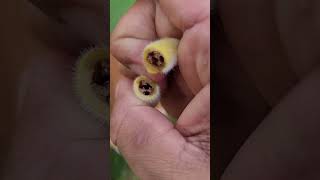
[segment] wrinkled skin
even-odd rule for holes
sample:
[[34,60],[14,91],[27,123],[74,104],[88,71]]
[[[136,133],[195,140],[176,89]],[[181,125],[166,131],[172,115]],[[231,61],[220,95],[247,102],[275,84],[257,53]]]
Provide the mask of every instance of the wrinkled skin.
[[[220,85],[220,95],[216,97],[217,112],[215,151],[217,151],[213,159],[220,176],[227,166],[222,179],[318,179],[319,146],[317,145],[319,121],[319,69],[319,27],[319,2],[315,0],[301,1],[268,1],[264,0],[254,1],[238,1],[228,0],[219,2],[220,15],[224,25],[224,34],[220,30],[216,36],[219,46],[216,63],[216,79]],[[1,141],[4,145],[1,149],[1,164],[8,169],[1,173],[2,179],[67,179],[71,177],[87,179],[88,173],[92,179],[105,178],[104,152],[97,152],[105,146],[103,140],[96,140],[105,136],[104,130],[90,120],[90,116],[79,108],[68,85],[71,82],[65,79],[71,75],[69,68],[75,61],[74,55],[82,47],[86,47],[89,42],[96,42],[104,32],[99,32],[99,28],[92,28],[98,31],[91,33],[79,32],[74,38],[74,33],[63,33],[65,28],[49,23],[43,14],[39,14],[28,5],[19,1],[6,0],[1,7],[1,67],[5,67],[1,72],[1,80],[6,85],[1,87]],[[266,78],[255,74],[264,70],[268,73],[276,67],[280,68],[272,75],[276,78]],[[29,88],[27,95],[18,96],[16,90],[20,86]],[[25,81],[19,81],[23,72],[32,72]],[[62,101],[67,101],[63,107],[58,103],[50,103],[58,97]],[[90,7],[99,9],[102,7],[94,0]],[[75,169],[64,171],[68,161]],[[76,23],[69,28],[79,30],[94,25],[78,28]],[[257,55],[259,59],[259,70],[256,69]],[[267,66],[263,63],[274,63],[278,66],[271,65]],[[88,159],[84,159],[88,153],[93,155]],[[176,108],[181,110],[175,114],[180,114],[182,108]],[[270,56],[270,52],[278,55]],[[88,149],[82,153],[80,149]],[[183,108],[187,103],[181,103]],[[235,154],[236,158],[230,163]],[[261,32],[265,36],[258,36]],[[70,114],[72,106],[72,112],[79,112]],[[11,154],[6,156],[7,151]]]
[[[300,1],[237,1],[230,0],[218,2],[218,13],[223,26],[216,26],[214,38],[217,42],[215,60],[215,82],[217,86],[215,100],[215,119],[212,123],[214,128],[214,154],[213,163],[215,171],[213,175],[224,180],[243,179],[319,179],[317,162],[319,161],[319,147],[316,142],[319,137],[319,104],[320,100],[319,93],[320,88],[318,82],[320,78],[319,61],[319,33],[320,28],[319,19],[319,1]],[[138,56],[134,49],[127,48],[128,53],[120,55],[113,54],[123,63],[137,74],[144,74],[139,63]],[[135,49],[139,51],[148,38],[139,35],[140,45],[132,41],[133,34],[125,35],[123,41],[137,45]],[[163,103],[168,110],[179,109],[186,106],[171,106],[175,103]],[[170,112],[179,117],[180,112]],[[128,27],[129,23],[124,25],[119,27]],[[128,146],[127,153],[131,151]],[[136,166],[142,165],[136,162]],[[180,35],[170,34],[178,37]],[[131,155],[127,157],[134,159]],[[128,28],[119,28],[123,30]]]
[[[161,0],[157,1],[147,0],[138,0],[122,18],[112,33],[111,40],[111,53],[119,62],[127,68],[123,70],[114,92],[114,102],[110,121],[111,139],[117,146],[136,175],[142,179],[209,179],[210,175],[210,17],[209,0],[200,1],[190,0],[185,1],[177,0]],[[178,50],[178,69],[173,70],[172,74],[166,77],[147,74],[142,64],[142,52],[144,47],[153,40],[165,37],[174,37],[180,39]],[[135,97],[132,91],[132,79],[138,75],[145,75],[159,83],[162,90],[161,103],[170,115],[178,119],[174,126],[156,109],[148,106]]]

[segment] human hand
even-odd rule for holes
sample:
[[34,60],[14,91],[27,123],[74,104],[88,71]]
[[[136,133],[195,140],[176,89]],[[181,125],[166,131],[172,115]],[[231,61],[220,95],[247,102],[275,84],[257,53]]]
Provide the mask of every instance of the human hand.
[[209,1],[198,1],[162,0],[158,1],[144,0],[139,0],[135,4],[121,20],[111,36],[111,53],[124,65],[137,75],[141,74],[146,75],[155,80],[160,80],[147,74],[142,64],[142,50],[147,44],[156,39],[164,37],[170,37],[181,38],[178,50],[178,62],[179,70],[175,70],[166,80],[168,81],[166,92],[162,95],[161,102],[169,113],[179,118],[174,126],[163,114],[154,108],[147,106],[134,95],[132,89],[132,77],[125,73],[118,83],[115,93],[115,101],[110,120],[111,138],[137,176],[143,179],[209,179],[210,175],[210,50],[210,32]]
[[210,1],[197,1],[193,0],[185,1],[168,1],[139,0],[135,4],[120,21],[111,36],[111,52],[114,57],[136,74],[143,74],[149,76],[152,80],[156,78],[147,74],[142,64],[142,51],[145,46],[152,41],[164,37],[173,37],[181,39],[179,46],[178,53],[179,60],[178,63],[179,69],[175,69],[167,80],[168,84],[167,89],[164,93],[161,102],[165,109],[173,116],[177,118],[182,112],[190,101],[203,87],[209,83],[210,79],[210,16],[209,6]]

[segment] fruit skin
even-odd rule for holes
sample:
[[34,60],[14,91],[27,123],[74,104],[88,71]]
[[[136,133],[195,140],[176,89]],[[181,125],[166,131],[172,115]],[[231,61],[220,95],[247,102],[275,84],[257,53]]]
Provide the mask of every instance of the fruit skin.
[[[144,102],[148,105],[152,106],[156,106],[159,103],[160,99],[160,88],[158,84],[153,81],[149,79],[145,76],[141,75],[141,76],[136,77],[133,83],[133,89],[135,96]],[[153,89],[153,91],[150,95],[146,95],[141,92],[139,86],[141,81],[145,81],[149,82]]]
[[[177,54],[179,42],[179,40],[174,38],[164,38],[157,40],[150,43],[144,48],[143,53],[143,64],[147,72],[151,74],[159,74],[157,73],[163,74],[167,74],[176,66],[177,62]],[[152,64],[148,61],[148,54],[154,51],[158,52],[163,56],[164,60],[164,67],[160,68]]]

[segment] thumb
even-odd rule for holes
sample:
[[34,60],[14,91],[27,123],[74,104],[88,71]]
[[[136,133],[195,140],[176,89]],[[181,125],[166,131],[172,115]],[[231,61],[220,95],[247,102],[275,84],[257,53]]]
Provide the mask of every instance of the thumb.
[[194,171],[190,171],[190,169],[196,169],[200,165],[194,162],[193,155],[196,150],[188,147],[188,144],[183,136],[175,128],[168,119],[157,110],[144,104],[143,102],[136,98],[132,91],[132,81],[123,77],[118,83],[116,91],[115,104],[112,112],[110,121],[111,135],[111,140],[118,146],[119,150],[137,176],[143,179],[173,179],[191,179],[191,176],[200,176]]

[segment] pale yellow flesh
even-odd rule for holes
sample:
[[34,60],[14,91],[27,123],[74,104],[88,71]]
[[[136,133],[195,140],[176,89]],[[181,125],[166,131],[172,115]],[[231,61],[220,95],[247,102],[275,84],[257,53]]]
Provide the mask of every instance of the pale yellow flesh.
[[[143,53],[143,63],[144,67],[148,73],[153,74],[159,74],[157,73],[167,74],[177,63],[177,56],[179,40],[174,38],[164,38],[159,40],[152,42],[145,47]],[[158,67],[150,63],[147,59],[148,54],[154,51],[159,52],[164,58],[164,67],[159,69]]]

